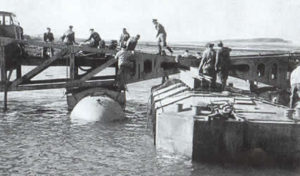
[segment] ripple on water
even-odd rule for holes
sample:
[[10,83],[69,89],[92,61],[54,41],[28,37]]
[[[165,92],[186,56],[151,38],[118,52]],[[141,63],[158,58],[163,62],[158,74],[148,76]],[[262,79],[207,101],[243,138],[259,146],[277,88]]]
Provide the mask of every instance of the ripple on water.
[[147,102],[151,85],[159,83],[159,79],[152,82],[146,82],[140,86],[138,85],[129,86],[130,97],[128,98],[126,116],[125,120],[106,124],[95,122],[97,123],[77,124],[71,122],[69,116],[65,99],[63,96],[64,90],[38,91],[32,91],[25,93],[9,93],[9,109],[7,113],[0,113],[0,175],[8,174],[17,175],[121,175],[204,175],[271,175],[277,176],[282,175],[297,175],[298,171],[289,171],[278,169],[263,169],[242,168],[227,166],[228,167],[198,163],[193,163],[188,159],[177,156],[161,151],[157,151],[153,145],[153,138],[150,134],[151,129],[147,128]]

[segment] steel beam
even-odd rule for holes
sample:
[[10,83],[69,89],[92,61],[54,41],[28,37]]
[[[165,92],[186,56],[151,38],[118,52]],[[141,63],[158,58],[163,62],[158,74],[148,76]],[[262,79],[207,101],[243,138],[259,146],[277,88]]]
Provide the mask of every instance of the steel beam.
[[11,87],[15,87],[22,83],[23,82],[27,80],[29,80],[47,68],[52,64],[50,63],[52,63],[59,58],[60,58],[64,55],[68,53],[68,49],[64,49],[51,58],[45,61],[40,65],[36,67],[32,70],[30,71],[20,78],[19,78],[12,82],[13,83],[9,86]]

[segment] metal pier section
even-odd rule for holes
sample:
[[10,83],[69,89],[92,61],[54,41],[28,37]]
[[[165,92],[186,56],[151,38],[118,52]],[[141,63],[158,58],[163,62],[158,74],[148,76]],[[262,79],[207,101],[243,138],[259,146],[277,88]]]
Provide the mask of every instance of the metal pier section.
[[[34,90],[63,88],[67,89],[67,92],[73,94],[91,89],[92,93],[96,90],[101,90],[94,88],[99,88],[121,93],[114,86],[116,82],[117,65],[117,61],[114,57],[117,52],[117,50],[91,48],[82,46],[77,46],[52,43],[48,43],[36,41],[24,41],[12,39],[10,38],[0,37],[0,64],[1,76],[0,91],[4,93],[4,110],[7,110],[8,92],[11,91],[19,91]],[[170,74],[177,73],[178,69],[174,67],[175,58],[170,56],[163,56],[136,51],[132,56],[133,64],[133,71],[130,75],[126,75],[127,79],[126,83],[133,83],[159,77]],[[46,69],[54,66],[66,67],[68,73],[65,78],[60,78],[33,80],[33,79]],[[40,50],[44,47],[53,48],[55,51],[54,56],[45,58],[39,55]],[[101,72],[109,67],[114,69],[114,73],[110,75],[96,76]],[[25,66],[36,66],[25,73],[21,70]],[[84,73],[79,74],[79,70],[81,67],[90,68],[83,71]]]

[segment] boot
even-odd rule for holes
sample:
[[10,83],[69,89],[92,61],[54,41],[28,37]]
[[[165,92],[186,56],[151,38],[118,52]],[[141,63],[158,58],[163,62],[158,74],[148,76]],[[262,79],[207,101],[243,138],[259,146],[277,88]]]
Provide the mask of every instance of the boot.
[[171,54],[172,56],[173,52],[172,49],[168,46],[166,47],[167,49]]

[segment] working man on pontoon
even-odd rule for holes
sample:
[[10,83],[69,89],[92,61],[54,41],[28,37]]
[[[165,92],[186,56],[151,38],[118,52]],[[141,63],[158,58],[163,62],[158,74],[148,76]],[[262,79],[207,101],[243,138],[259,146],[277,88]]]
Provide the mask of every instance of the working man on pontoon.
[[[47,31],[48,32],[44,33],[44,42],[49,43],[47,42],[52,43],[54,40],[54,36],[52,32],[51,33],[51,28],[47,27]],[[50,49],[51,55],[52,56],[54,55],[54,51],[52,47],[48,48],[49,47],[43,47],[43,57],[46,57],[47,55],[47,50]]]
[[197,60],[198,68],[202,59],[202,53],[200,52],[196,52],[196,56],[195,56]]
[[140,39],[140,35],[138,33],[135,37],[131,37],[128,41],[126,45],[126,49],[129,51],[134,51],[139,39]]
[[126,46],[128,39],[129,41],[130,36],[129,32],[128,34],[126,27],[125,29],[124,27],[122,33],[120,37],[119,43],[122,49],[122,46]]
[[127,75],[131,73],[132,67],[131,60],[130,62],[130,57],[132,54],[131,52],[126,50],[126,46],[124,44],[121,48],[121,50],[115,55],[115,59],[118,59],[118,65],[117,82],[117,86],[119,89],[120,90],[126,90],[126,81]]
[[159,23],[158,23],[157,19],[153,19],[152,21],[155,26],[155,28],[157,31],[156,37],[158,41],[157,40],[158,48],[158,53],[156,54],[163,55],[164,55],[165,51],[163,50],[162,49],[161,42],[163,43],[163,47],[167,49],[171,54],[173,53],[172,49],[168,46],[167,45],[166,39],[167,35],[167,34],[164,27]]
[[290,81],[291,88],[290,103],[290,108],[294,108],[294,105],[299,101],[300,95],[300,64],[298,60],[298,64],[296,68],[296,69],[293,70],[291,74]]
[[214,44],[210,43],[207,43],[206,46],[206,50],[203,52],[202,59],[199,66],[199,74],[204,73],[202,74],[206,75],[210,77],[210,88],[215,88],[216,76],[215,67],[216,53],[214,49],[213,48]]
[[99,44],[101,40],[101,39],[100,35],[96,32],[95,33],[94,29],[90,29],[90,37],[86,40],[84,41],[86,42],[90,41],[89,45],[87,46],[94,48],[98,48]]
[[62,37],[61,36],[62,42],[63,42],[67,45],[71,45],[76,44],[75,37],[75,32],[73,31],[73,27],[74,26],[70,25],[68,30],[64,33]]
[[221,40],[218,44],[218,48],[216,54],[215,70],[218,75],[218,77],[221,81],[222,85],[222,91],[223,91],[226,85],[226,84],[228,77],[230,66],[230,53],[231,49],[227,47],[223,47],[223,44]]

